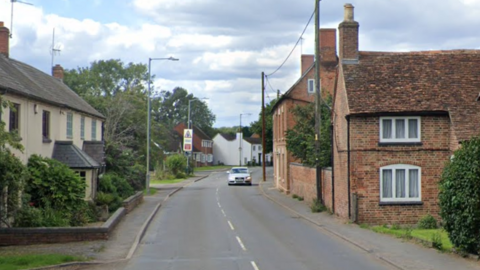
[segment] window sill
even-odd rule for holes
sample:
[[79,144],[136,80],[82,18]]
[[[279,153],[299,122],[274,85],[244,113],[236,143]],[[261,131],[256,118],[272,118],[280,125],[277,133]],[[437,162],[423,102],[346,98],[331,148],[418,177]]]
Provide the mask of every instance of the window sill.
[[380,201],[379,206],[383,206],[402,205],[423,205],[423,202],[421,201],[396,201],[394,202],[381,202]]
[[43,143],[50,143],[53,141],[50,139],[43,138]]
[[421,142],[380,142],[379,141],[378,146],[382,147],[383,146],[421,146],[424,144]]

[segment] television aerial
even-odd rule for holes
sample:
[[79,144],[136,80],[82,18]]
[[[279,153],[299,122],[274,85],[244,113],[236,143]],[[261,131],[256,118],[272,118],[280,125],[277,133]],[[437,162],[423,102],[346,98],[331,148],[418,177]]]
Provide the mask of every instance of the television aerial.
[[13,13],[14,9],[14,3],[19,3],[33,6],[33,4],[31,3],[26,2],[18,0],[11,0],[11,19],[10,34],[10,38],[12,38],[13,34],[13,19],[14,11]]

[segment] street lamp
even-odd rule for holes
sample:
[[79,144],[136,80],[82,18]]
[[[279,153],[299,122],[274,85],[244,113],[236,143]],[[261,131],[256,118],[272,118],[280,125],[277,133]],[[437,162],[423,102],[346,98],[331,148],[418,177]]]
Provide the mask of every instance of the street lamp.
[[251,115],[251,113],[243,113],[245,114],[240,114],[240,128],[239,133],[240,131],[239,140],[239,166],[242,166],[242,141],[243,136],[241,120],[242,120],[242,115]]
[[150,167],[149,169],[150,163],[149,165],[150,161],[149,154],[150,156],[150,141],[151,111],[150,107],[151,83],[151,62],[155,60],[160,60],[179,61],[179,59],[177,58],[170,57],[166,58],[149,58],[148,67],[148,87],[147,108],[147,145],[146,166],[146,194],[149,195],[150,173]]
[[[187,129],[191,129],[190,112],[191,112],[190,108],[191,106],[191,102],[193,101],[208,100],[208,98],[204,98],[206,97],[199,99],[194,99],[188,100],[188,116]],[[187,174],[189,173],[190,169],[189,163],[190,157],[191,156],[187,154]],[[193,133],[192,135],[192,142],[193,144]],[[192,145],[192,149],[193,151],[193,145]],[[191,154],[194,152],[192,151],[192,153]]]

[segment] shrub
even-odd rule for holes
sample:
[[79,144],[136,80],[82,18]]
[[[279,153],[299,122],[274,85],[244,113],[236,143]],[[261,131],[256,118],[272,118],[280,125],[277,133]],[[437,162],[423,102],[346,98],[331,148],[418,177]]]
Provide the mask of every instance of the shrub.
[[417,228],[422,229],[436,229],[437,227],[437,223],[436,219],[432,216],[428,214],[420,219],[417,224]]
[[441,176],[439,201],[440,207],[440,214],[442,218],[444,229],[446,230],[453,245],[463,252],[476,253],[480,250],[480,211],[479,204],[480,206],[480,138],[476,137],[463,143],[461,148],[454,152],[454,158],[448,161]]
[[433,234],[431,239],[432,243],[432,247],[433,247],[439,250],[442,250],[443,246],[442,240],[441,233],[437,231]]
[[187,161],[186,157],[182,155],[176,154],[177,155],[172,155],[167,158],[166,162],[166,166],[171,173],[177,178],[178,178],[177,175],[182,172],[183,174],[183,171],[186,167]]
[[310,207],[312,212],[315,213],[326,211],[326,208],[319,200],[313,199],[312,203]]
[[66,212],[73,212],[77,209],[81,208],[85,203],[84,199],[86,184],[84,180],[64,164],[55,160],[47,158],[43,158],[37,155],[32,155],[28,161],[28,166],[29,176],[26,187],[26,192],[30,194],[32,202],[39,207],[51,207],[57,210],[62,210]]
[[44,208],[37,208],[29,205],[25,205],[18,213],[16,217],[14,226],[17,227],[66,227],[70,225],[70,216],[63,212],[54,209],[48,206]]
[[0,226],[3,222],[7,227],[11,226],[16,213],[19,209],[20,204],[19,203],[21,191],[23,190],[25,182],[28,176],[27,167],[7,149],[0,149],[0,221]]

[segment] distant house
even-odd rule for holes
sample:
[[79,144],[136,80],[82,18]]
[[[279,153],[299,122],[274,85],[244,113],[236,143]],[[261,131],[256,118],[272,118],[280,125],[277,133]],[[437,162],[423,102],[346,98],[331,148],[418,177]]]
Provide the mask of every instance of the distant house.
[[7,131],[17,131],[22,139],[22,143],[25,149],[23,152],[13,151],[25,164],[29,157],[34,154],[56,159],[64,163],[79,174],[87,182],[86,199],[94,199],[97,186],[98,176],[105,166],[104,149],[102,134],[103,124],[105,117],[91,106],[63,83],[63,68],[57,64],[53,69],[53,77],[42,72],[29,65],[9,58],[9,30],[0,21],[0,94],[3,99],[12,102],[14,109],[6,108],[0,118],[6,125]]
[[[299,162],[287,149],[286,134],[287,130],[294,128],[296,124],[292,110],[295,106],[304,106],[314,102],[315,86],[315,64],[313,55],[301,55],[301,68],[300,77],[296,83],[292,86],[283,94],[272,108],[273,124],[273,148],[274,170],[274,179],[276,187],[288,193],[294,186],[290,164],[295,162]],[[321,54],[320,69],[320,74],[322,94],[323,98],[333,95],[333,91],[337,67],[336,42],[336,29],[320,29],[320,50]]]
[[339,72],[334,100],[332,119],[334,129],[333,138],[334,176],[334,213],[345,218],[350,218],[358,223],[381,224],[414,224],[427,213],[439,219],[438,185],[444,165],[461,143],[480,133],[480,102],[478,97],[480,89],[480,50],[427,51],[423,52],[365,52],[358,49],[359,24],[353,19],[353,5],[346,4],[345,9],[345,21],[339,25],[340,59]]
[[[250,137],[244,138],[242,133],[237,133],[236,135],[224,134],[219,133],[213,138],[214,144],[214,162],[217,166],[218,164],[233,165],[239,165],[244,166],[256,164],[256,165],[260,165],[262,161],[262,141],[260,137],[255,134]],[[271,154],[267,154],[265,158],[267,162],[271,162]]]
[[[193,146],[192,157],[195,162],[195,167],[209,166],[213,165],[214,156],[213,153],[213,140],[205,133],[199,128],[193,125],[192,130],[193,128]],[[175,132],[178,134],[183,150],[183,139],[184,129],[187,129],[187,126],[183,123],[181,123],[174,127]]]

